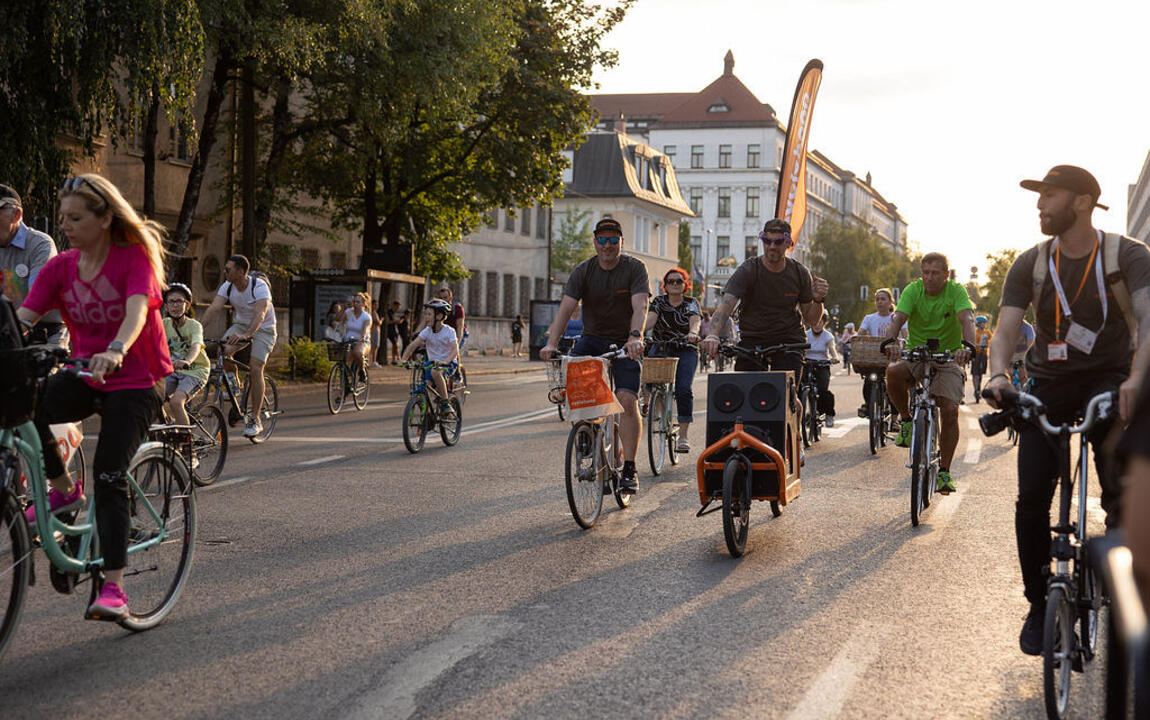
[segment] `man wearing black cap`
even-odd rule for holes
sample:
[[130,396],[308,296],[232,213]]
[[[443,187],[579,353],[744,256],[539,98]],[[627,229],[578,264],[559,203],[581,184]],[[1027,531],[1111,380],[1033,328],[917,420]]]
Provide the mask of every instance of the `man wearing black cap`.
[[[24,225],[21,196],[12,188],[0,183],[0,292],[17,307],[21,305],[44,264],[58,252],[50,236]],[[68,335],[58,311],[54,310],[44,315],[35,327],[32,340],[36,342],[54,344],[62,347],[67,345]]]
[[[1025,252],[1014,262],[1005,281],[996,331],[990,348],[988,389],[995,395],[989,402],[996,407],[1000,392],[1010,388],[1009,367],[1027,306],[1034,305],[1036,338],[1025,359],[1033,384],[1032,394],[1043,400],[1051,423],[1073,421],[1095,394],[1119,389],[1121,418],[1128,419],[1140,384],[1141,372],[1131,372],[1135,346],[1144,344],[1150,331],[1150,250],[1141,242],[1093,228],[1091,217],[1094,207],[1108,209],[1099,203],[1100,186],[1093,176],[1082,168],[1062,164],[1051,169],[1043,180],[1022,180],[1021,187],[1037,192],[1041,231],[1051,237]],[[1021,429],[1018,447],[1019,488],[1015,520],[1019,556],[1026,597],[1031,606],[1020,636],[1020,647],[1025,654],[1041,654],[1045,600],[1044,566],[1049,564],[1051,503],[1056,484],[1058,458],[1040,429],[1028,424]],[[1095,447],[1095,461],[1108,528],[1118,525],[1120,478],[1098,446],[1111,428],[1113,420],[1097,426],[1087,437]],[[1139,368],[1145,367],[1150,351],[1139,354]]]
[[583,333],[572,349],[571,355],[589,356],[606,353],[611,345],[624,348],[628,357],[615,360],[612,367],[618,399],[624,410],[620,426],[624,463],[620,491],[633,494],[638,488],[635,463],[641,429],[637,400],[640,381],[639,359],[643,349],[642,335],[646,318],[649,289],[646,267],[636,258],[623,254],[623,234],[620,222],[606,216],[596,224],[594,231],[595,256],[583,262],[573,270],[566,284],[560,306],[549,330],[547,343],[541,350],[541,359],[548,360],[555,353],[568,321],[578,305],[582,301]]

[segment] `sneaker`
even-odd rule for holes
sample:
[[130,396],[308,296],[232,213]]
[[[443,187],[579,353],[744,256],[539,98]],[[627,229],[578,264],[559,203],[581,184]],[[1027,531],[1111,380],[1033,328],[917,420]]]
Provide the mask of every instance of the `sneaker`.
[[909,420],[903,420],[897,437],[895,441],[896,446],[906,448],[910,446],[912,431],[912,422]]
[[828,428],[834,428],[834,415],[826,415],[824,419],[825,426]]
[[242,434],[247,438],[252,438],[258,436],[263,430],[261,422],[257,419],[250,419],[245,424],[245,428]]
[[[78,509],[83,504],[84,498],[82,484],[76,481],[71,492],[66,495],[54,488],[50,488],[48,493],[49,503],[49,513],[56,514]],[[25,517],[30,529],[35,532],[36,522],[34,507],[30,505],[25,511]]]
[[686,454],[690,452],[690,445],[686,439],[679,439],[676,446],[675,451],[678,454]]
[[944,495],[948,495],[956,491],[956,485],[949,471],[943,470],[939,470],[936,480],[936,491]]
[[637,494],[638,486],[637,476],[624,476],[619,479],[619,491],[623,494]]
[[1045,606],[1032,603],[1030,610],[1025,619],[1019,638],[1020,649],[1025,655],[1037,656],[1042,653]]
[[864,402],[859,408],[857,412],[859,418],[869,418],[869,412],[866,404]]
[[105,582],[96,600],[89,606],[85,615],[87,619],[111,621],[118,621],[126,617],[129,613],[128,600],[127,596],[118,584],[110,582]]

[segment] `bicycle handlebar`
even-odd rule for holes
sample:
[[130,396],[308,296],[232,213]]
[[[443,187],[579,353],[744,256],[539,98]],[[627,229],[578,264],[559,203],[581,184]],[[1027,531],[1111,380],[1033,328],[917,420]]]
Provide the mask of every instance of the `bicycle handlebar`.
[[[1076,425],[1054,425],[1047,419],[1045,406],[1040,399],[1030,394],[1008,390],[999,390],[999,402],[1004,409],[996,413],[988,413],[978,419],[984,434],[991,436],[1002,430],[1010,417],[1017,416],[1038,426],[1049,435],[1058,435],[1065,429],[1070,434],[1088,433],[1096,424],[1109,418],[1115,413],[1118,395],[1116,391],[1108,391],[1094,396],[1088,403],[1081,422]],[[991,400],[995,398],[994,393],[989,387],[982,391],[982,398]]]
[[810,348],[810,343],[786,343],[763,347],[748,348],[729,342],[723,342],[718,351],[729,357],[738,355],[749,359],[758,360],[781,353],[803,351]]
[[229,343],[226,339],[210,338],[206,338],[202,341],[206,344],[210,343],[215,344],[224,345],[233,344],[240,348],[252,343],[252,339],[249,338],[239,343]]

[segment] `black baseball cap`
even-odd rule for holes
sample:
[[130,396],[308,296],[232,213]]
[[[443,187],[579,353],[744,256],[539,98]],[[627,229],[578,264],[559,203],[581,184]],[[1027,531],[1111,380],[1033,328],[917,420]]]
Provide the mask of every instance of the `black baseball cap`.
[[22,200],[18,193],[8,185],[0,184],[0,207],[7,205],[12,205],[22,209]]
[[1100,185],[1091,173],[1080,167],[1068,165],[1061,165],[1051,168],[1042,181],[1034,180],[1024,180],[1020,182],[1020,186],[1028,190],[1039,192],[1046,187],[1054,187],[1069,190],[1077,194],[1090,196],[1093,200],[1095,206],[1104,210],[1109,210],[1108,206],[1098,203],[1101,192]]
[[621,225],[617,220],[607,217],[598,221],[594,229],[594,233],[598,234],[602,231],[614,231],[622,235],[623,233]]

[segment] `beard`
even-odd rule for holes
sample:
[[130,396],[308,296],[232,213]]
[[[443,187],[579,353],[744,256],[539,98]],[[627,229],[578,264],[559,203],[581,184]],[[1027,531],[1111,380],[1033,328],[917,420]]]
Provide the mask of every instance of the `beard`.
[[1040,216],[1040,225],[1042,233],[1048,236],[1055,236],[1063,233],[1075,224],[1078,217],[1076,212],[1072,207],[1067,207],[1057,211],[1052,211],[1048,216]]

